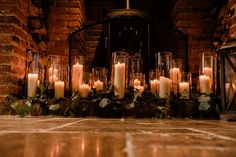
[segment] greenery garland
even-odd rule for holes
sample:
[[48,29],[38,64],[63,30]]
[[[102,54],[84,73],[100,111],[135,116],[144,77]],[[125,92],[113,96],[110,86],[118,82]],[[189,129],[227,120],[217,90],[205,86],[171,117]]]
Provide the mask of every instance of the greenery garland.
[[147,89],[142,93],[142,97],[138,96],[138,91],[132,87],[129,87],[126,91],[123,99],[118,99],[114,94],[114,89],[111,84],[105,91],[96,91],[96,89],[92,89],[87,98],[80,98],[76,91],[70,98],[60,98],[54,97],[54,91],[46,88],[44,84],[40,84],[37,91],[37,95],[33,98],[27,98],[20,94],[12,95],[8,96],[7,103],[11,114],[15,114],[23,117],[29,115],[37,116],[42,115],[50,115],[70,117],[85,117],[90,116],[108,118],[122,118],[126,117],[145,118],[156,118],[160,119],[174,117],[204,118],[219,119],[220,109],[219,97],[215,95],[202,95],[198,94],[196,89],[192,90],[190,100],[179,99],[179,96],[175,96],[172,92],[169,100],[161,99],[158,97],[158,93],[153,94]]

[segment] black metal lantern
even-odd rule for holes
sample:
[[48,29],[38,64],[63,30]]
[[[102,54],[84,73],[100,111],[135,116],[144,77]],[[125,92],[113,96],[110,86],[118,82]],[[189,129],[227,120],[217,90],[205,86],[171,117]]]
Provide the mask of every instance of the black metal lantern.
[[234,38],[229,40],[217,51],[219,55],[220,67],[220,84],[222,103],[222,107],[223,109],[222,113],[221,118],[227,120],[236,120],[236,38]]

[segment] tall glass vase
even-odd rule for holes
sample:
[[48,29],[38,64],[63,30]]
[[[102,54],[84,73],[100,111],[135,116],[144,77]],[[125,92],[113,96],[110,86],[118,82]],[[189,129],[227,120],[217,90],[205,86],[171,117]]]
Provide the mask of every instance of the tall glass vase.
[[124,98],[125,91],[127,87],[128,83],[128,53],[126,52],[121,51],[117,51],[112,53],[112,81],[114,88],[114,94],[120,99]]

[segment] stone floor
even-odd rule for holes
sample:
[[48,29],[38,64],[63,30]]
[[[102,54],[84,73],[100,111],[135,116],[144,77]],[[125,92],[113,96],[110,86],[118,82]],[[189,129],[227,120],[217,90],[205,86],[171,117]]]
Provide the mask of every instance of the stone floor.
[[69,118],[35,117],[20,118],[13,116],[0,116],[0,157],[168,157],[172,156],[177,157],[236,157],[236,122],[196,120],[184,119],[161,120],[153,119],[108,119],[82,118],[84,119]]

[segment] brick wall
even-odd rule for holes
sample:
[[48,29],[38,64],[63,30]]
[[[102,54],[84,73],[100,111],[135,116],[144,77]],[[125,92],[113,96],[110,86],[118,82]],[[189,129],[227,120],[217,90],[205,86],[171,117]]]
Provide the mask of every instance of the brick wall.
[[[85,21],[85,15],[84,0],[55,0],[50,8],[49,21],[49,28],[48,30],[49,42],[47,42],[47,49],[48,55],[59,55],[64,56],[64,61],[66,62],[67,61],[68,49],[68,37],[69,31],[72,32],[77,28],[81,26]],[[78,49],[85,49],[85,41],[79,45]]]
[[208,0],[177,0],[172,15],[173,15],[174,23],[177,28],[183,32],[188,35],[189,39],[188,47],[189,55],[188,53],[189,59],[189,71],[196,73],[198,73],[199,59],[199,53],[203,52],[212,51],[212,44],[211,37],[212,39],[213,20],[210,14],[210,12],[212,5],[212,1]]
[[227,5],[228,8],[232,10],[234,10],[234,12],[230,19],[230,22],[229,35],[235,34],[236,32],[236,0],[229,0],[228,4]]
[[1,110],[4,106],[4,100],[7,95],[11,93],[16,93],[19,91],[18,80],[24,78],[25,72],[24,74],[25,68],[25,55],[26,49],[30,48],[32,49],[36,49],[36,43],[32,39],[31,35],[28,33],[27,26],[27,18],[29,14],[28,10],[29,2],[28,0],[0,0],[0,113],[1,115]]

